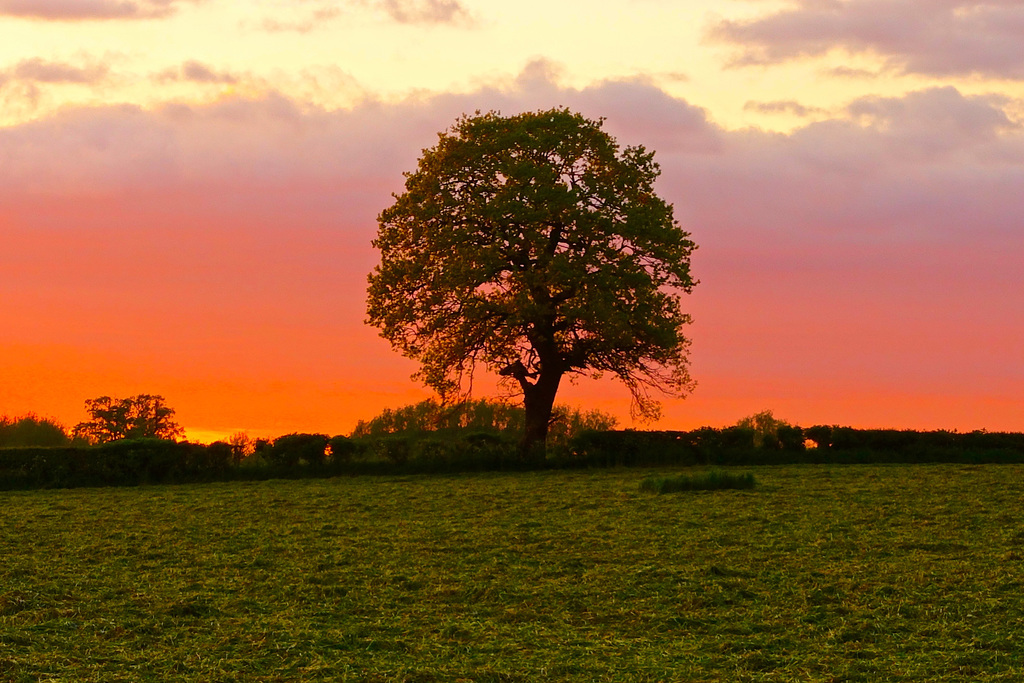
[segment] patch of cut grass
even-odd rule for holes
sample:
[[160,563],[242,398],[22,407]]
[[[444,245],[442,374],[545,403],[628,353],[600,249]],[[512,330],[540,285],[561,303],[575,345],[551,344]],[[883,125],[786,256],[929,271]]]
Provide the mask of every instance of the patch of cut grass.
[[752,473],[740,474],[734,474],[718,470],[713,470],[705,473],[692,475],[682,474],[676,476],[660,477],[655,476],[645,478],[640,484],[640,490],[661,494],[688,491],[698,491],[736,489],[742,490],[753,489],[757,483]]

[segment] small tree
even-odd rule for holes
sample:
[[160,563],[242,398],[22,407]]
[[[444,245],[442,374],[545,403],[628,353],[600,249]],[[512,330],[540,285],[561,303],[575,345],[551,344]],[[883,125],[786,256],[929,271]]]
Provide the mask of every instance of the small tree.
[[620,147],[601,125],[563,108],[508,117],[493,113],[463,118],[420,158],[417,170],[406,175],[405,191],[379,217],[379,233],[373,244],[381,253],[381,262],[369,276],[368,319],[397,350],[422,364],[417,376],[447,400],[468,388],[477,364],[496,372],[523,395],[525,411],[523,453],[543,452],[559,382],[567,375],[611,373],[632,393],[635,415],[655,419],[660,409],[650,390],[681,396],[691,389],[684,327],[691,319],[681,310],[681,295],[695,286],[688,267],[694,244],[674,220],[672,207],[655,193],[653,185],[661,170],[643,147]]
[[106,396],[85,400],[85,407],[90,416],[89,420],[77,424],[73,429],[73,438],[84,439],[91,443],[104,443],[125,439],[153,438],[162,439],[175,439],[184,435],[184,430],[173,420],[175,411],[166,404],[163,396],[142,394],[122,399],[117,399]]
[[803,430],[790,424],[784,420],[775,418],[771,410],[765,410],[742,419],[736,423],[736,427],[753,431],[753,443],[755,447],[760,448],[794,450],[803,448]]
[[226,443],[230,446],[232,454],[232,462],[237,465],[243,460],[255,452],[255,442],[245,431],[240,431],[232,434],[228,439]]

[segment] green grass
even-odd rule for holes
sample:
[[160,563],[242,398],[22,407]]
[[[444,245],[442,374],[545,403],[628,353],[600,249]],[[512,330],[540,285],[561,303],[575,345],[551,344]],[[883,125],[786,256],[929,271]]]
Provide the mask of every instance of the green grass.
[[735,474],[719,470],[713,470],[700,474],[683,474],[665,477],[657,476],[648,477],[640,482],[640,490],[661,494],[689,491],[737,490],[752,489],[757,485],[753,474]]
[[1019,681],[1024,665],[1024,466],[753,467],[759,484],[755,491],[716,491],[694,496],[653,496],[638,489],[646,473],[633,470],[258,482],[185,486],[0,493],[0,681],[865,681]]

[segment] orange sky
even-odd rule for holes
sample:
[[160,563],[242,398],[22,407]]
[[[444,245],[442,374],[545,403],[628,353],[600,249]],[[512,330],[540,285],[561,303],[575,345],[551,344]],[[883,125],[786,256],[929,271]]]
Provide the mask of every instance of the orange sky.
[[[1024,7],[1014,3],[942,1],[925,8],[908,0],[840,2],[709,2],[507,3],[446,0],[231,2],[227,0],[0,0],[0,414],[40,413],[71,425],[84,418],[83,400],[101,395],[163,394],[192,438],[208,439],[238,431],[266,437],[293,431],[350,432],[356,420],[430,395],[408,377],[416,369],[363,324],[365,277],[377,259],[370,245],[377,215],[425,148],[462,113],[496,108],[508,113],[563,105],[600,118],[620,142],[653,148],[664,171],[658,187],[699,246],[692,265],[701,283],[689,299],[695,393],[684,401],[666,400],[661,429],[728,424],[764,408],[798,424],[829,423],[883,427],[1024,430],[1024,221],[1024,52]],[[582,380],[562,392],[566,402],[611,411],[629,426],[626,390],[606,381]]]

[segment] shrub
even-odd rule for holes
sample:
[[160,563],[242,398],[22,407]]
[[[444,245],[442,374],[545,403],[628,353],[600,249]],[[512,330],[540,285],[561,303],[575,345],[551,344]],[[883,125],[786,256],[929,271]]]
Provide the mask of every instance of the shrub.
[[[738,421],[734,427],[752,431],[753,445],[758,448],[763,448],[769,450],[776,450],[784,448],[780,434],[780,430],[791,427],[786,421],[775,418],[771,410],[765,410],[759,413],[749,416]],[[786,435],[792,437],[787,431]]]
[[753,489],[756,484],[753,474],[734,474],[713,470],[706,473],[697,475],[688,475],[682,474],[675,477],[648,477],[640,483],[640,490],[661,494],[684,491],[735,489]]
[[49,447],[57,447],[66,445],[70,443],[69,437],[63,426],[53,419],[40,417],[32,413],[14,418],[6,416],[0,416],[0,448]]
[[411,454],[411,444],[412,440],[409,436],[395,435],[389,435],[378,438],[372,441],[372,448],[378,458],[397,465],[403,465],[408,461]]
[[236,461],[236,451],[232,444],[224,441],[217,441],[203,448],[201,447],[194,449],[194,470],[210,473],[220,473],[226,471],[233,464],[240,461],[240,456]]
[[328,445],[332,464],[348,463],[352,461],[356,454],[361,450],[360,445],[348,437],[341,435],[337,435],[329,438]]
[[831,447],[832,443],[832,439],[833,427],[825,425],[815,425],[804,430],[804,433],[807,438],[815,442],[818,449],[827,449]]
[[278,437],[263,454],[267,461],[274,465],[289,467],[293,467],[302,463],[314,466],[322,465],[325,459],[327,447],[330,439],[326,434],[304,434],[295,433]]
[[780,449],[789,452],[799,452],[806,451],[804,430],[801,427],[787,424],[779,424],[777,430],[776,435]]

